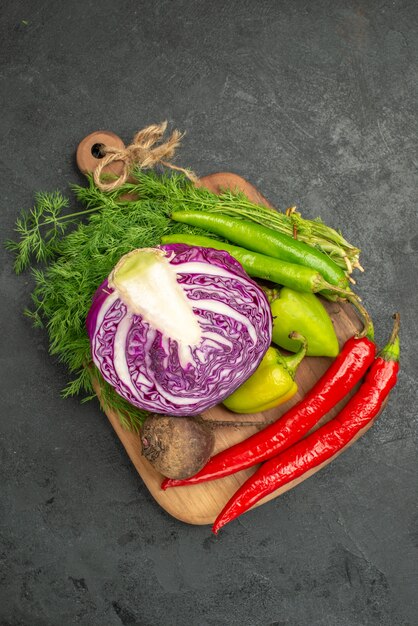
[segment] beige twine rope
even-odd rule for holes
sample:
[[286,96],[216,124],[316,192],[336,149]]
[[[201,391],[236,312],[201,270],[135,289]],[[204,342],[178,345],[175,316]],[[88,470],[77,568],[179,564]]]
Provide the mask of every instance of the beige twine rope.
[[[94,172],[94,183],[101,191],[112,191],[123,185],[127,180],[134,166],[138,166],[142,169],[152,169],[157,163],[174,170],[182,172],[193,182],[197,182],[198,178],[192,171],[176,166],[170,162],[184,135],[177,130],[174,131],[165,143],[160,143],[167,127],[167,120],[159,124],[151,125],[137,132],[131,144],[124,148],[118,148],[104,145],[102,151],[105,155],[99,162]],[[115,161],[123,162],[123,170],[119,177],[111,182],[103,182],[101,178],[103,169]]]

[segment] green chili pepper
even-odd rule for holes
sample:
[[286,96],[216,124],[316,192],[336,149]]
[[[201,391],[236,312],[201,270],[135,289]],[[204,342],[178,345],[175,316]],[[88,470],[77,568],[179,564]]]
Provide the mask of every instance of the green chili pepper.
[[174,243],[182,243],[192,246],[205,247],[228,251],[239,262],[250,276],[260,278],[301,291],[316,292],[326,289],[336,292],[340,295],[349,295],[349,292],[330,285],[318,272],[310,268],[295,264],[285,262],[275,258],[266,256],[246,249],[216,240],[212,238],[198,235],[178,234],[164,235],[161,240],[163,244]]
[[339,352],[339,343],[332,322],[325,308],[317,296],[311,293],[304,293],[283,287],[270,304],[273,317],[273,343],[292,352],[296,352],[300,344],[293,340],[289,339],[289,334],[293,329],[305,337],[308,343],[307,356],[317,356],[336,357]]
[[222,214],[209,214],[197,209],[197,211],[174,211],[171,216],[172,220],[205,229],[247,249],[292,263],[313,269],[320,273],[328,283],[344,289],[349,288],[349,281],[345,272],[329,257],[319,250],[307,244],[282,233],[256,223]]
[[268,349],[256,371],[234,392],[223,402],[224,406],[233,412],[243,414],[261,412],[282,404],[294,396],[298,388],[294,380],[295,373],[306,352],[307,344],[305,339],[297,333],[290,334],[303,343],[295,355],[284,356],[276,349],[272,347]]
[[336,286],[327,283],[320,273],[310,268],[295,264],[285,262],[278,259],[247,250],[243,248],[226,243],[205,236],[181,234],[164,235],[161,239],[162,244],[181,243],[192,246],[212,248],[229,252],[242,266],[249,276],[264,279],[283,286],[289,287],[297,291],[326,294],[326,298],[335,300],[342,299],[349,301],[354,305],[362,317],[364,324],[363,330],[357,334],[357,338],[364,336],[371,325],[371,320],[367,311],[360,303],[358,296],[348,289],[344,290]]

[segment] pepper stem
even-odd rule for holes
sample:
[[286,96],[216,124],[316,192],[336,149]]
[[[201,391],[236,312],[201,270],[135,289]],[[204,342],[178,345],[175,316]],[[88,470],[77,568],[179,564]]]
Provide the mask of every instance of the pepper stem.
[[265,286],[261,286],[261,288],[267,298],[267,299],[269,303],[270,304],[279,297],[280,291],[280,289],[274,288],[275,287],[271,288]]
[[344,290],[333,286],[332,291],[343,300],[350,302],[356,309],[360,315],[362,319],[363,325],[363,329],[355,334],[357,338],[361,338],[367,336],[370,340],[374,340],[374,332],[373,323],[371,318],[365,307],[361,303],[360,298],[355,293],[350,290]]
[[389,340],[387,344],[377,355],[387,361],[399,361],[400,351],[399,333],[400,325],[400,314],[396,312],[393,316],[394,322],[392,332]]
[[338,299],[350,302],[356,309],[362,318],[363,324],[363,329],[356,334],[357,338],[367,337],[372,340],[374,339],[374,333],[373,324],[369,314],[365,308],[361,303],[360,297],[354,293],[351,289],[343,289],[329,283],[321,281],[321,288],[320,293],[331,300],[338,300]]
[[360,315],[362,319],[363,323],[363,329],[355,334],[357,338],[361,338],[366,336],[373,341],[374,337],[374,329],[372,320],[369,314],[364,306],[360,302],[359,298],[354,293],[350,293],[346,298],[356,309]]
[[296,371],[304,357],[305,357],[308,345],[305,337],[299,333],[294,331],[289,334],[289,338],[298,341],[302,344],[298,351],[296,353],[289,355],[283,355],[281,352],[277,351],[279,358],[278,357],[279,363],[283,364],[291,376],[293,378],[294,378]]

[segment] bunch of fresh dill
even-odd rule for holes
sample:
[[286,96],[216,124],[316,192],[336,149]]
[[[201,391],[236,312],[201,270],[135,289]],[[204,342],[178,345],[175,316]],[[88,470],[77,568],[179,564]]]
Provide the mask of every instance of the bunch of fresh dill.
[[161,236],[174,233],[204,234],[200,229],[173,222],[169,217],[172,211],[188,207],[207,211],[228,213],[244,219],[252,219],[291,235],[297,218],[298,236],[313,245],[319,246],[344,266],[348,257],[352,266],[358,261],[358,249],[346,242],[340,234],[320,222],[307,220],[297,216],[288,216],[251,203],[241,194],[228,191],[219,196],[201,188],[196,188],[183,174],[158,175],[153,172],[144,172],[138,169],[133,174],[134,182],[125,184],[113,192],[103,192],[96,188],[90,178],[88,186],[72,186],[73,192],[83,208],[75,213],[65,214],[69,201],[58,192],[36,194],[36,205],[18,219],[16,225],[19,240],[6,242],[7,248],[15,253],[15,271],[19,273],[31,266],[35,284],[32,296],[32,307],[25,312],[37,327],[46,327],[50,343],[50,353],[66,364],[73,377],[63,392],[64,397],[85,392],[88,400],[94,396],[93,380],[99,387],[101,402],[104,408],[113,410],[126,428],[138,430],[146,414],[128,403],[107,384],[92,363],[85,322],[94,292],[107,277],[122,255],[136,248],[160,245]]
[[[180,227],[169,219],[167,207],[157,199],[139,198],[127,201],[120,198],[127,192],[124,187],[112,193],[104,193],[98,190],[90,179],[88,187],[73,186],[74,194],[83,207],[79,212],[65,215],[64,210],[70,203],[58,192],[37,194],[35,207],[21,215],[16,224],[19,240],[6,242],[6,247],[16,254],[14,269],[18,274],[30,266],[35,283],[32,295],[32,307],[25,312],[37,327],[46,327],[49,336],[50,352],[66,365],[74,377],[62,392],[65,397],[81,393],[87,394],[86,400],[94,397],[93,380],[99,385],[101,405],[116,412],[125,427],[137,430],[146,414],[124,400],[101,376],[97,369],[93,366],[85,323],[93,295],[98,287],[107,277],[120,258],[132,249],[159,245],[162,236],[171,232],[203,232],[193,227]],[[138,174],[139,179],[155,179],[155,174]],[[178,185],[189,184],[185,178],[176,175]]]

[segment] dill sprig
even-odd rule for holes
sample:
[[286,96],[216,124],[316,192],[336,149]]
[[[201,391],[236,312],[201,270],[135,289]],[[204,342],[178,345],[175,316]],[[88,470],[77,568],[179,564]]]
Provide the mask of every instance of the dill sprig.
[[[95,290],[107,277],[120,258],[129,251],[141,247],[152,247],[160,243],[162,236],[173,233],[208,234],[197,228],[173,222],[169,217],[172,211],[190,207],[233,214],[246,219],[254,219],[278,229],[283,228],[291,234],[294,223],[290,217],[250,203],[242,194],[226,192],[219,197],[205,189],[197,188],[182,174],[164,174],[160,176],[153,172],[137,170],[133,174],[135,182],[126,184],[109,193],[98,190],[90,178],[86,186],[75,185],[72,189],[81,208],[78,212],[66,213],[70,201],[59,192],[36,194],[34,207],[20,216],[16,223],[17,241],[8,241],[5,246],[15,254],[15,271],[19,273],[30,266],[35,285],[32,294],[32,306],[25,311],[36,327],[45,327],[49,337],[50,354],[66,365],[73,378],[62,392],[64,396],[86,394],[85,400],[91,399],[99,391],[102,406],[115,412],[124,426],[132,430],[138,430],[146,414],[124,400],[102,377],[92,363],[85,322]],[[341,258],[353,248],[338,233],[319,223],[300,218],[298,234],[305,232],[311,243],[328,242],[328,253]]]
[[69,204],[68,199],[64,198],[59,191],[51,193],[44,193],[40,192],[35,195],[35,205],[28,211],[24,211],[17,220],[15,229],[19,236],[19,241],[8,240],[5,245],[7,249],[16,253],[14,269],[19,274],[29,265],[32,255],[38,263],[46,261],[54,256],[59,239],[64,234],[67,223],[61,220],[62,212]]

